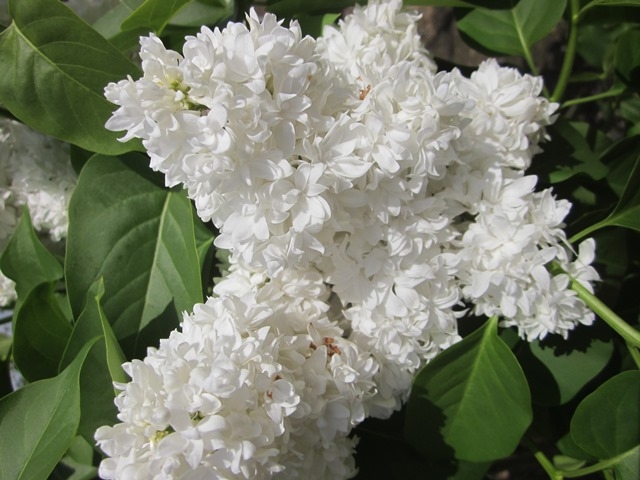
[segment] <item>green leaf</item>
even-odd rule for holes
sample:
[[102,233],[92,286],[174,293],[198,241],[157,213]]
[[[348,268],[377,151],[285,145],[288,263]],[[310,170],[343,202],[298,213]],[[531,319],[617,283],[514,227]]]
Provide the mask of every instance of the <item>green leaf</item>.
[[25,378],[31,382],[36,380],[57,376],[59,364],[72,331],[72,327],[58,305],[58,301],[55,296],[53,285],[49,283],[44,283],[32,289],[16,313],[13,327],[14,337],[14,346],[13,355],[15,364]]
[[11,26],[0,35],[0,102],[15,116],[35,129],[95,152],[115,154],[134,149],[136,144],[123,144],[115,139],[118,135],[105,129],[104,124],[116,107],[105,99],[103,93],[104,88],[109,82],[121,80],[129,74],[137,76],[138,68],[69,9],[56,0],[10,0],[10,7],[14,21]]
[[613,467],[616,480],[640,480],[640,444],[633,449],[625,453],[622,457]]
[[602,161],[610,166],[606,179],[608,185],[615,193],[620,198],[623,194],[640,152],[640,136],[629,136],[619,140],[606,150],[601,157]]
[[566,6],[566,0],[521,0],[514,8],[506,10],[493,10],[478,8],[470,12],[457,22],[458,29],[479,44],[491,51],[502,54],[528,56],[532,45],[549,34],[561,18]]
[[100,279],[91,286],[87,296],[86,305],[73,330],[60,364],[60,369],[66,367],[89,340],[98,337],[98,341],[86,359],[81,374],[81,420],[78,432],[89,442],[93,442],[93,435],[97,428],[103,425],[112,424],[116,421],[117,410],[113,402],[115,395],[113,382],[126,382],[127,378],[121,366],[126,360],[113,331],[101,308],[100,301],[104,294],[104,281]]
[[79,376],[82,365],[93,343],[88,343],[69,367],[57,376],[30,384],[0,399],[0,449],[3,459],[0,463],[0,477],[4,480],[45,480],[72,443],[80,420],[80,395]]
[[545,146],[543,155],[538,162],[539,167],[545,163],[554,165],[554,169],[549,174],[549,181],[554,184],[562,182],[576,175],[583,174],[588,176],[595,180],[602,180],[608,173],[607,166],[601,162],[598,154],[594,152],[586,137],[585,125],[577,122],[570,122],[560,118],[551,129],[552,142]]
[[629,30],[621,34],[617,42],[617,47],[615,57],[615,70],[617,75],[627,87],[634,89],[636,91],[640,91],[640,50],[636,47],[640,42],[640,30]]
[[603,220],[594,224],[578,233],[569,240],[573,243],[601,228],[616,226],[630,229],[640,231],[640,155],[635,159],[635,164],[630,174],[623,192],[614,210]]
[[594,392],[585,398],[578,406],[571,421],[571,434],[576,444],[589,453],[601,459],[608,459],[622,454],[634,448],[640,444],[640,377],[640,371],[634,370],[620,373],[603,384]]
[[476,6],[472,3],[468,1],[458,0],[411,0],[411,6],[428,6],[451,7],[461,7],[472,8]]
[[614,351],[613,343],[595,339],[580,348],[567,349],[567,342],[559,343],[553,346],[546,342],[535,341],[524,345],[518,352],[518,358],[529,382],[533,402],[540,405],[552,406],[564,404],[573,399],[585,385],[603,370],[612,358]]
[[[192,207],[184,192],[170,191],[155,184],[151,179],[146,159],[135,154],[125,159],[96,155],[88,162],[81,173],[69,207],[70,224],[67,241],[66,269],[69,298],[73,312],[77,316],[85,306],[85,299],[93,283],[103,276],[105,292],[102,302],[102,307],[127,355],[131,355],[137,348],[141,332],[157,318],[173,303],[178,312],[192,309],[193,305],[203,300],[198,253],[195,238]],[[166,325],[164,336],[180,321],[176,318],[173,325]],[[139,347],[147,347],[144,341]]]
[[325,26],[334,24],[341,14],[336,13],[330,13],[332,14],[316,15],[301,15],[295,17],[299,23],[302,30],[303,34],[312,36],[312,37],[316,38],[322,35]]
[[497,318],[493,317],[485,325],[442,353],[420,371],[414,382],[407,407],[405,429],[405,436],[411,445],[429,458],[440,459],[452,458],[473,462],[487,462],[507,456],[515,450],[524,432],[532,420],[529,389],[524,375],[511,351],[497,335]]
[[608,6],[609,7],[640,7],[640,0],[592,0],[584,5],[580,10],[578,16],[579,18],[583,16],[587,11],[594,7]]
[[317,15],[334,12],[340,12],[346,8],[352,6],[357,3],[366,3],[366,0],[274,0],[268,1],[268,10],[280,17],[285,17],[290,18],[295,15]]
[[147,0],[138,8],[122,23],[121,28],[123,31],[141,28],[145,28],[159,34],[164,30],[170,19],[182,8],[192,0]]
[[234,12],[234,2],[231,0],[205,1],[198,1],[196,0],[189,3],[171,18],[170,25],[181,27],[199,27],[204,24],[207,25],[216,25],[233,16]]
[[9,357],[13,344],[13,340],[11,336],[0,333],[0,362],[6,362]]
[[3,273],[15,282],[18,296],[18,308],[20,303],[33,288],[40,284],[60,280],[63,276],[63,268],[57,258],[42,245],[36,234],[27,208],[25,208],[14,232],[0,259],[0,267]]

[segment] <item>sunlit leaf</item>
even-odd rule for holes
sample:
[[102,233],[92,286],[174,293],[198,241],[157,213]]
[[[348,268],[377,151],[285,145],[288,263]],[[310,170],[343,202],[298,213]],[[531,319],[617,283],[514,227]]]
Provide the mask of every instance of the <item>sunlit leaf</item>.
[[566,0],[521,0],[514,8],[506,10],[492,10],[480,8],[473,10],[456,23],[459,30],[487,49],[497,53],[513,55],[526,55],[532,45],[549,34],[561,18],[566,6]]
[[75,15],[72,11],[57,0],[10,0],[10,7],[14,23],[0,35],[0,101],[12,114],[35,129],[92,151],[114,154],[132,150],[137,143],[124,145],[116,140],[118,135],[105,129],[104,125],[115,107],[104,98],[103,91],[108,82],[122,80],[129,74],[136,75],[138,68],[94,30]]
[[[95,156],[83,168],[69,208],[70,225],[67,242],[66,268],[68,293],[73,312],[77,316],[84,308],[86,295],[94,282],[103,276],[105,292],[101,305],[128,357],[136,349],[141,333],[173,303],[178,312],[189,310],[203,299],[198,253],[195,238],[192,207],[184,192],[169,191],[150,180],[151,173],[146,164],[148,160],[141,156],[132,156],[125,161],[115,157]],[[178,317],[172,323],[163,323],[167,331],[158,333],[165,336],[180,322]]]
[[405,436],[412,446],[429,458],[452,458],[474,462],[486,462],[507,456],[513,452],[532,419],[529,391],[525,377],[513,354],[497,335],[497,319],[493,318],[482,327],[458,343],[443,352],[419,372],[413,385],[406,413]]
[[125,19],[121,26],[121,30],[130,30],[143,27],[158,34],[163,30],[173,16],[182,8],[192,0],[146,0],[143,4],[132,13],[129,17]]
[[576,444],[586,451],[600,459],[608,459],[622,454],[634,448],[640,444],[640,377],[640,371],[634,370],[620,373],[603,384],[594,392],[585,398],[577,408],[571,422],[571,434]]
[[586,346],[582,348],[568,349],[563,345],[559,344],[553,347],[544,342],[537,341],[526,344],[518,353],[518,357],[527,377],[531,390],[533,402],[542,405],[558,405],[566,403],[573,399],[584,386],[606,367],[615,351],[612,343],[594,339]]
[[0,477],[4,480],[45,480],[72,443],[80,420],[80,395],[79,376],[85,357],[94,343],[90,341],[79,353],[75,360],[58,376],[32,383],[0,399],[0,450],[2,457],[0,464]]
[[29,381],[33,381],[56,376],[58,372],[58,366],[63,354],[72,329],[71,325],[62,312],[54,295],[54,290],[52,284],[44,283],[31,290],[20,307],[15,317],[14,326],[14,350],[13,355],[15,363],[23,376]]
[[169,25],[183,27],[199,27],[202,25],[216,25],[231,17],[234,13],[234,2],[231,0],[222,0],[200,1],[195,0],[188,3],[171,18]]

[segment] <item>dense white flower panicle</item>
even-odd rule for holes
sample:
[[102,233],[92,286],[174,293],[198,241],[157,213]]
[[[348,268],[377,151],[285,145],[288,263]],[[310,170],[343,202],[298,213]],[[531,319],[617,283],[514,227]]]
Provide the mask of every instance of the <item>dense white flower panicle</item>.
[[320,52],[326,58],[352,81],[358,80],[366,86],[369,79],[368,73],[373,72],[387,71],[400,62],[409,61],[417,68],[434,74],[437,68],[423,45],[417,29],[417,21],[421,18],[419,14],[400,11],[402,4],[402,0],[372,0],[365,6],[356,5],[352,13],[338,23],[337,27],[329,25],[324,28],[322,36],[318,39]]
[[502,179],[498,172],[488,178],[478,214],[473,223],[467,225],[461,240],[459,276],[465,298],[473,303],[475,314],[490,316],[496,314],[503,318],[502,326],[516,326],[520,335],[530,341],[544,337],[549,333],[559,334],[566,338],[569,330],[581,323],[589,326],[596,317],[569,287],[569,277],[566,273],[554,274],[549,269],[554,261],[564,270],[582,280],[587,288],[591,288],[590,282],[598,279],[597,272],[589,265],[594,258],[592,242],[582,243],[579,258],[572,262],[562,223],[570,208],[569,202],[554,199],[549,189],[535,193],[536,176],[527,176],[516,179]]
[[290,305],[288,295],[309,295],[307,302],[321,302],[327,291],[318,274],[282,275],[282,292],[243,273],[234,272],[218,286],[219,291],[245,293],[241,296],[226,293],[195,306],[192,314],[185,314],[181,331],[176,331],[156,349],[150,349],[144,361],[135,360],[124,366],[132,381],[118,386],[122,391],[116,400],[121,423],[96,431],[97,443],[109,457],[99,466],[102,478],[240,478],[252,479],[267,478],[280,471],[287,478],[346,478],[355,472],[352,454],[353,442],[346,437],[353,427],[366,417],[366,401],[376,390],[372,379],[378,367],[368,353],[359,351],[355,345],[342,337],[343,331],[327,318],[322,309],[310,309],[311,318],[306,317],[307,309]]
[[558,104],[550,102],[540,95],[543,88],[542,78],[520,73],[515,68],[501,67],[495,59],[489,59],[482,62],[476,71],[467,79],[456,68],[452,73],[455,80],[452,87],[459,95],[475,103],[475,108],[461,114],[471,121],[456,146],[459,152],[469,152],[465,163],[474,163],[484,170],[490,166],[486,162],[496,163],[505,168],[524,170],[530,166],[532,156],[540,151],[538,144],[544,137],[544,127],[552,123]]
[[368,416],[386,418],[406,400],[416,370],[459,339],[456,320],[470,309],[477,315],[501,315],[503,326],[515,326],[522,337],[532,340],[553,333],[564,336],[579,323],[590,324],[595,317],[569,287],[570,275],[590,289],[599,276],[591,266],[595,245],[584,241],[575,255],[562,232],[570,203],[555,199],[550,190],[535,192],[536,178],[525,174],[558,106],[541,97],[542,80],[487,60],[467,79],[459,71],[437,72],[417,33],[417,15],[400,12],[401,2],[374,0],[326,30],[319,40],[303,37],[297,22],[285,27],[270,13],[259,19],[253,10],[244,24],[234,23],[187,38],[181,53],[166,49],[157,36],[141,37],[142,78],[108,84],[104,95],[118,107],[106,127],[123,133],[122,141],[140,137],[149,154],[151,168],[163,173],[169,186],[182,185],[194,201],[199,217],[220,229],[215,245],[230,252],[230,272],[214,286],[214,296],[185,316],[183,326],[143,360],[126,365],[133,381],[119,387],[120,424],[99,429],[95,437],[108,458],[100,465],[102,478],[349,478],[354,472],[352,428]]

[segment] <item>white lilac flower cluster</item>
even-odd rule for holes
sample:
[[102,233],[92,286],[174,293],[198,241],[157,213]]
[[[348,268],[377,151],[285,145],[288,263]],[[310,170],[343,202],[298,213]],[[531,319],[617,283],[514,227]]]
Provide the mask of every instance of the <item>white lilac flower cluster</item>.
[[[0,119],[0,253],[4,250],[12,235],[24,207],[28,206],[34,229],[53,242],[58,242],[66,236],[68,221],[68,204],[77,178],[70,161],[68,145],[52,138],[34,131],[22,123],[9,119]],[[8,306],[16,300],[15,283],[0,272],[0,307]]]
[[133,381],[118,388],[119,425],[99,429],[95,439],[109,457],[100,466],[102,478],[346,478],[354,473],[350,430],[367,416],[386,418],[406,400],[415,371],[458,339],[457,320],[470,309],[477,315],[498,315],[529,341],[553,333],[564,335],[579,323],[590,324],[595,317],[568,286],[568,274],[549,272],[552,263],[589,285],[599,277],[591,266],[595,245],[587,240],[574,255],[561,228],[570,206],[547,191],[535,192],[536,177],[524,175],[557,106],[540,97],[541,80],[488,60],[468,79],[458,71],[437,72],[416,31],[417,15],[401,12],[399,0],[356,7],[337,27],[327,27],[319,40],[303,36],[295,21],[287,28],[267,13],[261,21],[253,11],[245,24],[231,23],[223,30],[203,28],[197,36],[186,38],[182,54],[166,49],[155,35],[141,38],[142,78],[107,85],[105,96],[118,107],[106,128],[126,132],[122,139],[141,138],[155,170],[165,173],[167,186],[184,185],[202,220],[213,222],[220,232],[214,244],[230,251],[231,273],[214,287],[214,296],[185,316],[182,327],[143,360],[126,364]]

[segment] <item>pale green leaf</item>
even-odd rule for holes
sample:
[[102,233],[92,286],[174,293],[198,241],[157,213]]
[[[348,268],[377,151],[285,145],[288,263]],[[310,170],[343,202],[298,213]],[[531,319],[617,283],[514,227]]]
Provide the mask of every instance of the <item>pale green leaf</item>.
[[124,145],[116,139],[118,135],[105,129],[104,125],[111,113],[116,107],[103,97],[104,87],[110,82],[124,79],[129,74],[137,76],[138,68],[107,41],[60,2],[56,0],[11,0],[10,5],[13,21],[12,25],[0,34],[0,103],[19,119],[35,129],[92,151],[114,154],[134,149],[137,143]]
[[144,28],[159,34],[164,30],[170,19],[182,8],[192,0],[147,0],[127,18],[122,22],[121,29],[124,31],[140,28]]
[[[95,156],[83,168],[69,208],[70,225],[67,241],[66,272],[70,303],[75,316],[84,308],[86,295],[94,282],[103,276],[105,292],[101,305],[127,355],[132,355],[138,345],[142,330],[156,328],[152,323],[175,304],[177,312],[187,311],[203,299],[198,252],[195,240],[192,205],[183,192],[170,191],[153,182],[147,165],[148,159],[136,155],[124,160],[115,157]],[[163,331],[156,334],[165,336],[180,322],[178,317],[171,323],[162,322]]]
[[412,446],[430,459],[452,458],[473,462],[487,462],[507,456],[514,451],[532,419],[529,390],[526,379],[512,352],[497,335],[497,319],[493,318],[483,326],[457,344],[444,351],[419,372],[414,382],[406,411],[405,436]]
[[565,404],[574,398],[586,384],[604,369],[612,357],[614,350],[613,343],[594,339],[584,348],[566,350],[565,345],[558,344],[554,347],[545,342],[536,341],[526,344],[518,353],[518,357],[528,379],[534,403],[551,406]]
[[555,26],[561,19],[566,6],[566,0],[521,0],[514,8],[506,10],[493,10],[478,8],[470,12],[457,22],[458,29],[479,44],[495,53],[527,56],[531,46],[549,34]]
[[45,480],[72,443],[80,420],[80,396],[79,375],[86,356],[94,342],[90,342],[86,345],[73,362],[58,376],[32,383],[0,399],[0,450],[2,457],[0,464],[0,477],[4,480]]

